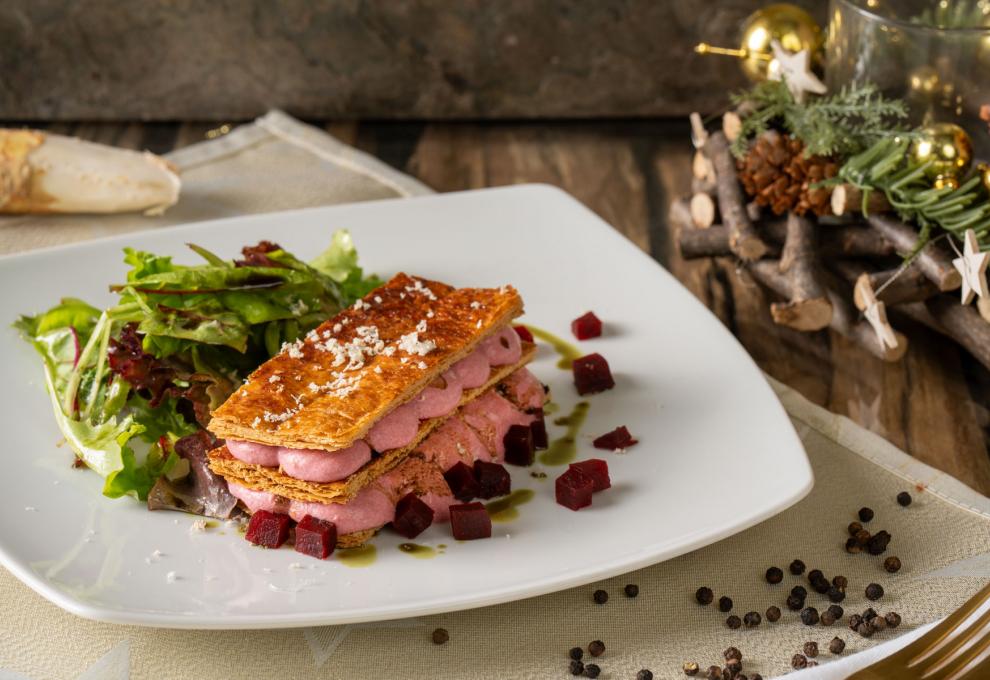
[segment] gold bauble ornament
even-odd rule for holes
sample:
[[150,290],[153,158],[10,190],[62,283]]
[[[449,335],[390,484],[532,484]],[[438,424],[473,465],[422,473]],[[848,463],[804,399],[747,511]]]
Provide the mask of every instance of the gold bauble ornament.
[[990,192],[990,164],[984,163],[979,163],[976,168],[981,180],[982,184],[987,191]]
[[960,179],[965,175],[972,161],[972,144],[969,136],[963,128],[953,123],[937,123],[922,128],[916,138],[912,141],[909,152],[909,158],[913,163],[920,164],[933,161],[926,171],[926,175],[937,186],[957,186]]
[[790,53],[796,53],[807,49],[813,61],[819,61],[824,42],[822,30],[810,14],[800,7],[787,3],[778,3],[769,5],[752,13],[743,23],[740,47],[736,49],[716,47],[703,42],[696,46],[695,51],[702,54],[716,54],[739,57],[742,61],[742,68],[747,77],[754,82],[766,80],[778,67],[770,45],[775,40]]

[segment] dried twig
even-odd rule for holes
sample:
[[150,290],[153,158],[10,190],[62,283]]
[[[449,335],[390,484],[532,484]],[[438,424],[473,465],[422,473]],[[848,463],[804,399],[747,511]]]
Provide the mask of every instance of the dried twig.
[[[915,261],[922,272],[942,291],[949,291],[957,289],[961,286],[961,276],[952,264],[951,257],[938,243],[930,242],[915,257]],[[882,215],[869,215],[868,223],[902,254],[912,253],[918,242],[918,234],[914,229],[894,218]]]
[[[833,213],[838,216],[863,212],[863,192],[853,185],[841,184],[833,188],[830,200]],[[890,205],[882,192],[873,191],[867,199],[867,215],[889,211]]]
[[721,132],[715,132],[709,136],[704,146],[705,153],[712,161],[716,170],[718,204],[723,222],[729,231],[729,247],[739,258],[745,261],[757,260],[766,254],[768,249],[766,244],[760,237],[749,218],[736,172],[734,160],[731,155],[725,135]]
[[832,305],[818,277],[815,249],[815,227],[809,219],[790,213],[787,219],[787,235],[779,266],[781,273],[790,279],[791,291],[788,302],[771,304],[771,315],[775,322],[798,330],[807,331],[819,330],[828,326],[832,316]]

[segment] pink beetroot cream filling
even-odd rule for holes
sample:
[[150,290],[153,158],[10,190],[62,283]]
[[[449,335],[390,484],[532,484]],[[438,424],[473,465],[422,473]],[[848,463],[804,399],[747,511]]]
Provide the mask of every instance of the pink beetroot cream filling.
[[445,384],[441,387],[427,387],[417,396],[392,411],[371,428],[366,438],[343,450],[293,449],[231,439],[226,440],[227,449],[232,456],[243,462],[270,467],[280,467],[285,474],[300,480],[322,483],[337,481],[346,478],[370,461],[372,449],[381,452],[404,447],[412,441],[418,432],[421,420],[449,415],[459,404],[463,390],[481,387],[489,378],[491,367],[515,363],[521,357],[521,344],[518,336],[511,327],[506,327],[482,343],[467,357],[456,363],[441,376]]

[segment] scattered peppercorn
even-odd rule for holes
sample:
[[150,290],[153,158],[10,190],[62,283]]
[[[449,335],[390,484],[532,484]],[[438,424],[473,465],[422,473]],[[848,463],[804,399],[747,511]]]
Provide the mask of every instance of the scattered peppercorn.
[[842,590],[834,586],[832,586],[826,593],[828,598],[831,602],[836,603],[842,602],[845,598],[845,592]]
[[709,680],[721,680],[722,676],[722,671],[721,667],[713,665],[709,667],[706,678]]
[[813,589],[820,594],[827,594],[829,590],[833,587],[828,580],[823,577],[815,582],[813,585]]
[[820,619],[818,611],[813,607],[808,607],[803,609],[800,614],[802,622],[806,625],[814,625],[818,623]]
[[810,584],[814,585],[815,582],[825,577],[822,571],[818,569],[814,569],[809,572],[807,577]]
[[[636,680],[653,680],[653,674],[650,670],[646,669],[642,669],[637,673]],[[695,663],[695,673],[697,673],[697,666]]]
[[896,499],[899,505],[905,507],[909,506],[912,502],[912,497],[907,491],[903,491],[897,494]]
[[868,621],[864,621],[857,626],[856,631],[862,636],[867,638],[872,637],[875,631],[873,627]]
[[806,668],[808,664],[808,660],[804,655],[799,653],[800,654],[795,654],[792,658],[791,664],[794,669],[801,669]]
[[637,585],[633,584],[627,584],[624,588],[624,592],[627,597],[632,598],[637,597],[639,593],[639,589]]
[[778,621],[781,616],[781,610],[776,606],[771,606],[766,609],[765,616],[767,621],[772,623]]
[[862,552],[862,546],[860,546],[854,537],[849,537],[846,542],[845,547],[846,552],[852,554],[857,554]]
[[895,628],[899,626],[902,620],[900,615],[895,612],[888,612],[884,617],[886,621],[888,627]]
[[745,626],[748,628],[752,628],[757,627],[761,624],[762,620],[761,614],[755,611],[751,611],[746,613],[743,618]]
[[696,590],[695,597],[697,602],[702,605],[707,605],[712,603],[714,596],[712,589],[708,587],[701,587]]
[[842,607],[836,604],[833,604],[828,607],[827,611],[834,616],[836,620],[840,619],[844,616],[844,611]]
[[584,669],[584,673],[585,677],[592,678],[596,678],[601,674],[601,669],[598,665],[594,664],[587,664]]
[[789,566],[789,570],[792,575],[800,575],[804,573],[806,566],[804,562],[799,559],[796,559],[791,562]]
[[730,647],[723,651],[723,656],[725,660],[734,659],[742,660],[742,654],[740,650],[734,646],[730,646]]
[[859,546],[867,546],[872,538],[872,534],[866,529],[862,529],[853,536]]
[[605,651],[605,645],[601,640],[596,640],[589,643],[588,648],[589,653],[594,657],[598,657],[602,655]]
[[434,644],[441,645],[446,643],[449,639],[449,634],[447,630],[443,628],[438,628],[433,631],[432,636],[432,640]]
[[837,575],[832,580],[832,584],[837,588],[844,591],[848,585],[848,580],[845,576]]
[[796,585],[791,589],[791,594],[803,600],[807,597],[807,591],[804,587],[800,585]]
[[894,573],[898,572],[901,568],[902,564],[899,558],[895,556],[890,556],[885,559],[883,566],[885,570],[889,573]]
[[719,597],[718,605],[719,611],[725,613],[731,611],[733,607],[733,602],[730,597],[725,596]]
[[867,551],[872,555],[879,555],[886,551],[888,545],[892,535],[885,531],[881,531],[871,537],[867,544]]
[[576,660],[580,661],[583,656],[583,650],[579,647],[574,647],[569,650],[569,656],[572,660]]
[[728,673],[729,677],[733,677],[741,671],[742,665],[741,659],[735,658],[731,658],[726,660],[725,668],[723,669],[724,673],[722,674]]
[[862,616],[858,614],[854,614],[849,617],[848,624],[849,628],[854,631],[858,629],[858,627],[864,620]]
[[818,664],[818,662],[814,660],[808,660],[807,665],[807,667],[816,667]]
[[834,637],[829,646],[829,651],[833,654],[837,655],[842,654],[845,648],[845,641],[838,637]]
[[771,584],[779,584],[783,579],[783,572],[780,568],[776,567],[771,567],[767,569],[765,576],[767,582]]
[[579,676],[583,674],[584,670],[584,665],[581,661],[575,660],[570,661],[569,669],[570,673],[575,676]]
[[817,642],[813,641],[809,641],[803,644],[803,652],[806,657],[817,657],[819,652],[819,648]]
[[605,604],[608,600],[609,597],[607,591],[599,589],[594,591],[593,596],[594,601],[598,604]]
[[863,612],[862,616],[863,620],[869,621],[877,616],[879,614],[871,607]]
[[871,508],[867,507],[862,507],[858,512],[858,516],[861,522],[866,523],[870,522],[874,517],[874,512]]
[[763,680],[762,676],[758,673],[754,673],[749,679],[750,680]]
[[882,616],[877,616],[870,620],[870,624],[873,628],[875,632],[879,632],[885,630],[887,627],[886,619]]
[[853,521],[848,525],[847,530],[850,536],[854,536],[860,531],[864,529],[861,523],[856,521]]
[[730,615],[726,620],[726,625],[731,629],[737,629],[741,627],[742,623],[741,619],[735,615]]
[[786,605],[790,611],[797,611],[803,608],[805,599],[792,594],[786,599]]
[[820,616],[820,621],[823,626],[830,626],[834,624],[836,620],[836,618],[832,612],[827,610],[822,612]]
[[870,600],[874,601],[878,600],[883,597],[884,593],[883,587],[875,583],[871,583],[866,587],[865,592],[866,597]]
[[[682,667],[685,675],[690,676],[696,676],[699,671],[699,665],[695,662],[684,662]],[[652,674],[649,675],[652,677]]]

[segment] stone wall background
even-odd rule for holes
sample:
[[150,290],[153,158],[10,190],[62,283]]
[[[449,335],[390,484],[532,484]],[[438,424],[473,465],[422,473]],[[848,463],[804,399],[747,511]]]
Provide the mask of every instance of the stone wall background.
[[[767,0],[265,0],[5,0],[0,5],[0,118],[8,120],[234,120],[250,118],[277,106],[303,118],[441,119],[627,117],[682,115],[692,110],[715,111],[724,106],[726,91],[745,84],[733,59],[697,56],[691,50],[699,40],[735,46],[741,19]],[[827,2],[799,1],[823,22]]]

